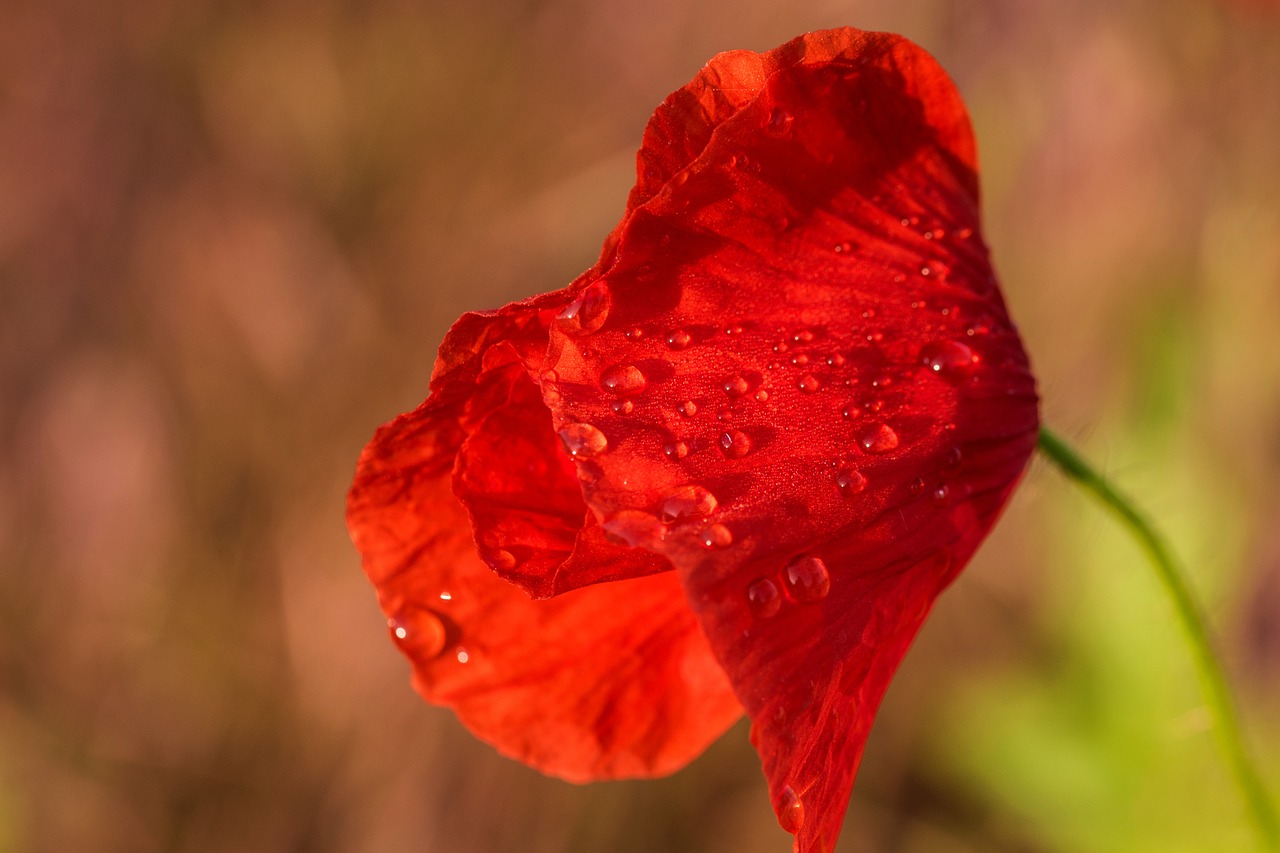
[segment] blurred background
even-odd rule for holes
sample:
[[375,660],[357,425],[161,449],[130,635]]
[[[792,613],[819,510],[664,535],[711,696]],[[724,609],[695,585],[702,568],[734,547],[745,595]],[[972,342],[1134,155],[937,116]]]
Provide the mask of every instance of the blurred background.
[[[1040,378],[1046,419],[1119,480],[1171,533],[1207,605],[1272,792],[1280,791],[1280,8],[1262,0],[902,2],[898,0],[653,0],[273,2],[10,0],[0,5],[0,851],[764,852],[789,850],[741,724],[688,769],[667,780],[578,787],[544,778],[474,742],[447,712],[419,702],[345,533],[342,502],[358,452],[378,424],[421,401],[438,342],[456,315],[562,286],[592,262],[623,207],[643,126],[654,106],[720,49],[769,49],[805,30],[844,24],[901,32],[931,50],[954,75],[971,108],[982,155],[988,241]],[[839,851],[1244,851],[1252,848],[1240,801],[1216,754],[1181,636],[1136,547],[1054,471],[1036,461],[993,538],[936,609],[888,696],[855,790]]]

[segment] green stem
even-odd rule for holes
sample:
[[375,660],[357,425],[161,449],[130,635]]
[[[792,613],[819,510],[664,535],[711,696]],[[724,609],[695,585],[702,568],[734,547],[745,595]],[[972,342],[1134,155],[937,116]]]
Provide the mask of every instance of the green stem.
[[1261,778],[1246,750],[1234,704],[1219,660],[1210,642],[1205,619],[1169,547],[1163,538],[1133,504],[1063,441],[1042,426],[1039,436],[1039,448],[1063,473],[1097,498],[1128,527],[1151,559],[1159,579],[1171,599],[1191,650],[1206,702],[1212,714],[1221,750],[1239,785],[1264,851],[1280,851],[1280,825]]

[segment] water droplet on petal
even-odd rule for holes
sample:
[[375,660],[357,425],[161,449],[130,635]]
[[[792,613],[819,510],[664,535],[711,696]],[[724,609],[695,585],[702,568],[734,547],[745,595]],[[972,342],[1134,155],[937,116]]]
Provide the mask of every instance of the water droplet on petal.
[[466,649],[459,647],[456,653],[456,659],[459,664],[466,664],[470,660],[470,656]]
[[685,401],[678,407],[678,411],[684,416],[690,418],[697,414],[698,410],[697,404],[690,400],[689,401]]
[[934,504],[938,506],[942,506],[946,504],[950,495],[950,487],[945,483],[939,483],[934,489],[931,495],[931,499]]
[[514,555],[510,552],[504,549],[497,548],[491,549],[486,548],[481,550],[480,556],[485,563],[495,570],[500,572],[512,570],[517,566],[518,562]]
[[739,430],[730,430],[723,433],[719,439],[720,446],[725,455],[730,458],[740,458],[748,454],[752,447],[750,439],[745,433]]
[[947,340],[932,342],[921,349],[920,361],[934,373],[950,383],[958,383],[969,375],[977,359],[971,348],[960,342]]
[[637,547],[664,540],[667,528],[652,514],[639,510],[622,510],[605,519],[602,524],[606,537],[631,547]]
[[793,336],[793,342],[806,344],[811,342],[814,338],[814,333],[808,329],[803,329],[796,332]]
[[706,549],[721,549],[729,547],[733,542],[733,534],[725,525],[716,523],[702,531],[701,542]]
[[692,337],[689,333],[681,329],[676,329],[669,332],[666,337],[666,345],[673,350],[683,350],[691,343]]
[[846,363],[846,359],[843,355],[836,353],[829,356],[826,361],[829,366],[840,367]]
[[725,380],[723,384],[723,390],[729,397],[734,398],[740,397],[746,394],[750,389],[750,384],[745,378],[739,375],[735,375]]
[[781,136],[785,135],[789,132],[794,119],[791,113],[779,107],[775,107],[771,112],[766,129],[771,134],[777,136]]
[[869,426],[859,435],[859,444],[866,452],[878,454],[890,452],[899,446],[899,438],[895,431],[886,424],[878,423]]
[[766,402],[769,398],[769,394],[767,390],[763,389],[758,389],[754,395],[754,399],[759,402]]
[[434,659],[444,650],[447,640],[447,632],[444,624],[440,617],[432,611],[423,607],[412,606],[401,611],[396,617],[388,619],[388,628],[394,642],[406,653],[413,657],[426,660]]
[[805,818],[805,812],[803,804],[799,796],[791,787],[787,786],[783,789],[777,810],[779,823],[784,830],[793,834],[800,832],[804,824]]
[[560,429],[559,435],[566,450],[574,458],[591,458],[604,451],[607,446],[607,440],[603,433],[591,424],[581,423],[571,423]]
[[669,459],[678,460],[685,458],[689,450],[688,445],[683,441],[677,441],[666,444],[663,449],[664,453]]
[[836,253],[844,254],[849,253],[852,249],[851,244],[847,242],[842,242],[833,247]]
[[630,327],[625,333],[625,337],[629,340],[640,340],[646,335],[643,329],[639,327]]
[[912,495],[920,495],[925,489],[926,485],[923,478],[917,478],[911,482],[909,489]]
[[624,415],[631,414],[634,409],[634,402],[628,398],[614,401],[611,405],[611,409],[617,414]]
[[789,563],[782,573],[782,578],[789,597],[799,603],[809,603],[819,601],[828,595],[830,588],[830,578],[826,565],[821,559],[811,556],[801,556]]
[[639,368],[634,365],[614,365],[603,372],[600,379],[602,387],[609,392],[622,396],[630,396],[638,394],[644,391],[647,385],[647,380]]
[[777,614],[781,608],[782,600],[781,591],[773,580],[766,578],[759,578],[748,585],[745,592],[746,601],[751,612],[756,618],[768,618]]
[[608,284],[604,279],[599,279],[588,286],[567,306],[557,315],[556,322],[559,329],[568,334],[578,336],[590,334],[600,329],[606,321],[611,307],[612,297]]
[[860,493],[865,489],[867,482],[866,477],[860,472],[855,469],[844,469],[836,475],[836,484],[841,494],[848,498]]
[[793,356],[791,360],[792,365],[801,366],[807,365],[810,361],[809,355],[805,353],[800,353]]
[[797,382],[797,386],[803,393],[813,393],[821,389],[821,383],[817,378],[810,374],[806,374]]
[[668,523],[683,519],[698,517],[705,517],[714,513],[718,506],[718,502],[714,495],[703,487],[696,485],[688,485],[678,489],[666,498],[661,509],[662,519]]

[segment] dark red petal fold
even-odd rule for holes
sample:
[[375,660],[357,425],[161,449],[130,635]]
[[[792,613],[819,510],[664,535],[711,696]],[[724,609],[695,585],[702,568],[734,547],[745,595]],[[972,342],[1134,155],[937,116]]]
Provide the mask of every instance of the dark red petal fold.
[[596,268],[572,287],[609,309],[589,325],[553,322],[541,388],[557,427],[598,432],[606,441],[590,458],[574,460],[587,503],[606,528],[666,557],[679,569],[690,602],[749,714],[780,819],[804,852],[833,846],[867,732],[893,672],[937,594],[952,580],[993,524],[1035,445],[1038,403],[1028,361],[1000,296],[979,231],[976,162],[966,111],[946,74],[919,48],[895,36],[841,30],[807,35],[769,54],[723,53],[661,107],[648,128],[629,209]]
[[[388,618],[392,637],[413,663],[415,686],[429,702],[450,706],[477,736],[538,769],[574,781],[668,774],[695,757],[741,715],[741,709],[685,601],[677,578],[663,557],[608,541],[584,504],[567,454],[557,448],[549,414],[531,377],[546,346],[546,313],[537,300],[493,314],[467,314],[455,325],[441,351],[428,401],[382,428],[362,454],[348,504],[348,526]],[[547,571],[546,593],[622,574],[637,579],[588,587],[542,602],[499,575],[543,582],[524,565]]]

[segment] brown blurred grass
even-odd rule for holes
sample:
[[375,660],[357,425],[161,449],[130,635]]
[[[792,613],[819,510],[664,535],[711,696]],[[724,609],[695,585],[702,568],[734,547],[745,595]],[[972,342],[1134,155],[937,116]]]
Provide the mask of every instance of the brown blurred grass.
[[[45,3],[14,1],[0,8],[0,851],[761,851],[786,849],[741,727],[689,769],[669,780],[578,788],[542,778],[473,742],[448,714],[416,700],[344,533],[343,498],[357,452],[378,423],[420,401],[438,340],[456,315],[562,285],[590,262],[622,207],[641,130],[650,110],[719,49],[771,47],[806,29],[841,24],[901,32],[935,52],[969,98],[983,158],[989,240],[1040,376],[1048,421],[1090,446],[1171,527],[1194,565],[1269,769],[1280,759],[1280,477],[1280,175],[1274,152],[1280,136],[1280,18],[1263,4],[1192,2],[810,3],[523,3]],[[1240,816],[1197,720],[1176,637],[1134,558],[1053,475],[1036,467],[992,542],[940,606],[888,698],[860,780],[840,849],[853,851],[1128,849],[1163,823],[1231,826]],[[1111,759],[1070,767],[1053,757],[1109,744],[1098,721],[1117,707],[1136,720],[1117,743],[1151,735],[1107,821],[1096,814]],[[1107,689],[1081,707],[1077,744],[975,734],[1018,702],[1023,722],[1082,700],[1077,686],[1097,676]],[[1167,681],[1106,680],[1104,668],[1132,653],[1133,673],[1172,672]],[[1135,578],[1109,621],[1109,559]],[[1073,833],[1075,802],[1091,803],[1099,829]],[[1167,791],[1185,778],[1209,780],[1185,803]]]

